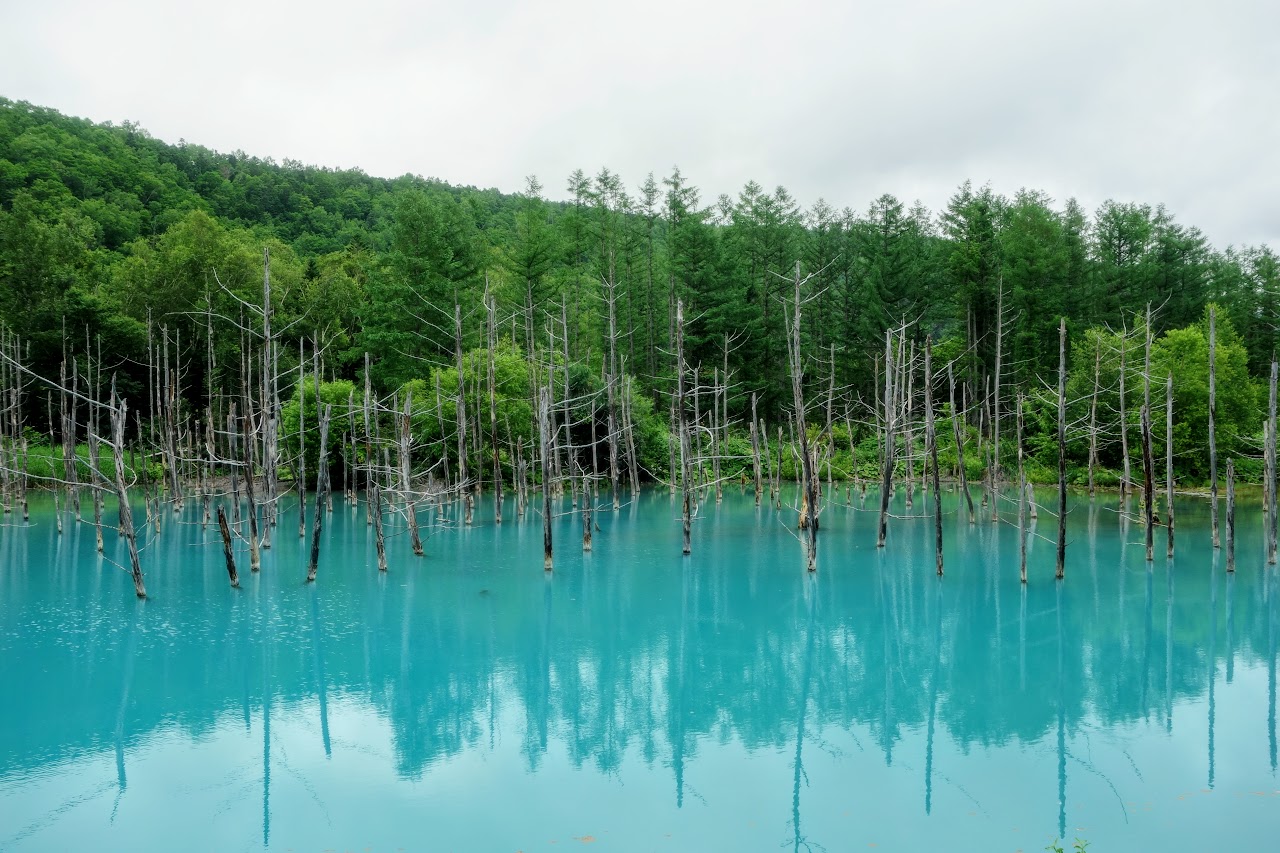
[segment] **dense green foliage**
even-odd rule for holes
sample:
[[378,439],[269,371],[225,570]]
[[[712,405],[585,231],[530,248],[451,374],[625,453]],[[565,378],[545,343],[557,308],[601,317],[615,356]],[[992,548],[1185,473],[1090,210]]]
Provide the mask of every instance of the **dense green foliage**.
[[[1265,392],[1258,384],[1276,347],[1280,260],[1268,247],[1216,250],[1162,206],[1108,202],[1092,213],[1028,189],[1008,198],[965,182],[940,212],[882,195],[862,213],[818,202],[805,211],[787,191],[750,184],[709,204],[678,169],[662,180],[650,175],[631,191],[610,171],[569,176],[563,202],[548,201],[535,178],[512,196],[409,176],[391,180],[161,142],[134,125],[100,125],[0,98],[0,321],[30,343],[30,360],[38,370],[55,374],[64,350],[99,346],[126,393],[138,394],[146,380],[147,323],[167,327],[188,366],[185,391],[197,409],[208,386],[238,388],[242,342],[221,323],[212,337],[213,371],[206,358],[209,317],[236,318],[240,300],[261,302],[263,248],[269,250],[277,326],[285,339],[315,338],[325,350],[327,376],[361,381],[364,352],[372,354],[374,383],[380,396],[415,387],[415,405],[434,406],[435,381],[456,383],[454,309],[459,305],[466,357],[485,356],[483,293],[493,293],[499,308],[503,353],[502,418],[515,436],[530,430],[527,375],[535,349],[566,346],[581,383],[598,382],[609,351],[608,286],[614,284],[619,369],[636,377],[643,396],[642,429],[657,431],[671,382],[674,302],[686,303],[689,360],[705,370],[727,366],[733,378],[730,414],[740,420],[757,392],[761,414],[774,421],[789,403],[783,303],[796,262],[814,274],[803,326],[808,382],[818,398],[833,377],[848,399],[873,400],[886,329],[911,319],[919,343],[931,335],[939,358],[954,361],[964,400],[979,400],[994,370],[1000,304],[1004,310],[1003,387],[1030,392],[1030,447],[1052,466],[1053,406],[1035,390],[1056,380],[1058,317],[1066,316],[1071,336],[1072,464],[1082,463],[1096,347],[1103,351],[1099,416],[1104,425],[1103,465],[1118,467],[1116,363],[1123,344],[1129,365],[1141,364],[1141,340],[1118,336],[1150,304],[1154,310],[1153,373],[1162,405],[1164,374],[1174,374],[1176,463],[1186,478],[1204,477],[1207,352],[1203,313],[1210,300],[1219,304],[1219,427],[1227,453],[1255,453]],[[1128,419],[1135,424],[1141,392],[1136,371],[1130,378]],[[666,454],[656,431],[644,456],[657,466]]]

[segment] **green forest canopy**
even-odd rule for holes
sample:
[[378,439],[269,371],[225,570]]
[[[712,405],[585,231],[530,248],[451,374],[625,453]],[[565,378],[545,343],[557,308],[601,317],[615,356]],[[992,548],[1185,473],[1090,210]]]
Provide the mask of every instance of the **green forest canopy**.
[[[517,194],[463,187],[413,176],[390,179],[157,141],[134,124],[98,124],[0,98],[0,321],[29,344],[35,369],[55,374],[64,350],[99,346],[126,391],[137,393],[145,380],[147,322],[168,326],[192,365],[187,393],[198,404],[209,381],[235,387],[239,340],[214,334],[218,377],[205,375],[207,311],[233,315],[236,295],[260,301],[263,249],[268,248],[280,326],[323,342],[334,378],[357,379],[366,351],[373,357],[375,383],[384,391],[427,380],[453,362],[453,305],[461,305],[467,349],[484,347],[482,293],[494,293],[509,342],[521,352],[546,343],[543,312],[566,320],[570,358],[598,372],[608,350],[605,282],[616,283],[619,357],[660,413],[672,371],[672,331],[675,300],[686,304],[689,362],[729,367],[735,385],[729,413],[741,417],[757,392],[762,415],[775,419],[789,401],[782,302],[796,261],[815,274],[803,331],[809,383],[820,394],[830,376],[854,398],[874,400],[876,366],[887,330],[909,320],[919,341],[931,335],[939,360],[952,360],[971,402],[982,394],[995,363],[999,304],[1004,311],[1003,386],[1033,393],[1057,377],[1059,317],[1068,319],[1074,411],[1087,406],[1098,351],[1103,386],[1111,389],[1122,345],[1132,365],[1141,362],[1141,343],[1121,337],[1151,304],[1160,401],[1166,372],[1174,374],[1178,465],[1185,476],[1204,477],[1206,305],[1219,305],[1219,423],[1228,452],[1251,453],[1266,396],[1258,385],[1275,350],[1280,264],[1269,246],[1217,249],[1161,205],[1107,202],[1092,212],[1026,188],[1009,197],[965,181],[940,212],[884,195],[860,212],[819,201],[806,211],[786,191],[748,182],[736,196],[707,200],[679,169],[629,188],[611,171],[568,175],[564,202],[549,202],[534,177]],[[1031,419],[1033,450],[1052,434],[1048,409]],[[1119,401],[1104,394],[1099,407],[1113,422]],[[1109,441],[1103,462],[1115,466],[1119,448]],[[1071,454],[1080,461],[1088,449],[1076,440]]]

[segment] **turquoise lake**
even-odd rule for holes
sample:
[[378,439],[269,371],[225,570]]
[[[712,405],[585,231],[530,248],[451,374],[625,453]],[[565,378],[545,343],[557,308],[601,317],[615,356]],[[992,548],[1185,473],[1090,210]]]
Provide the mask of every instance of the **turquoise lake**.
[[318,582],[307,585],[295,504],[287,503],[258,575],[239,548],[242,590],[229,588],[215,524],[202,531],[192,502],[142,551],[149,600],[137,601],[116,534],[108,530],[106,560],[95,552],[92,524],[69,524],[60,538],[47,496],[34,503],[29,527],[10,514],[0,535],[0,851],[323,851],[784,850],[1041,851],[1055,837],[1087,839],[1090,852],[1276,850],[1280,819],[1276,732],[1277,568],[1265,565],[1260,508],[1240,507],[1237,573],[1209,545],[1208,502],[1187,497],[1178,504],[1178,558],[1167,561],[1161,528],[1154,563],[1144,562],[1141,525],[1119,513],[1117,496],[1072,496],[1065,582],[1053,580],[1056,519],[1042,509],[1029,554],[1030,583],[1019,584],[1016,527],[967,522],[946,493],[946,578],[934,575],[932,521],[920,496],[909,514],[899,493],[890,523],[888,548],[875,549],[876,491],[846,507],[843,490],[824,506],[816,575],[807,575],[793,513],[759,509],[735,488],[699,510],[690,558],[682,557],[677,501],[653,489],[617,512],[599,511],[593,553],[582,554],[577,516],[556,519],[556,571],[543,574],[541,517],[516,518],[513,499],[496,528],[487,498],[477,504],[474,527],[459,528],[455,511],[423,528],[427,555],[414,558],[400,522],[389,522],[389,573],[378,573],[370,527],[338,494],[323,535]]

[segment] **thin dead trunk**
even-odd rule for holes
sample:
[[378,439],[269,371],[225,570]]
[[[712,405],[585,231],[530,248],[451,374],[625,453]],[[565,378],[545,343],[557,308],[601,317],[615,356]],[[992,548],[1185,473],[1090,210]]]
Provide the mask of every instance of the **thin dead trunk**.
[[1225,466],[1226,488],[1226,572],[1235,572],[1235,473],[1232,459],[1228,459]]
[[553,568],[552,514],[549,460],[550,447],[549,436],[551,431],[550,418],[551,403],[548,388],[539,388],[539,422],[540,456],[543,504],[544,566],[544,571],[551,572]]
[[943,575],[944,566],[942,510],[941,505],[940,479],[932,394],[933,377],[931,360],[932,356],[932,348],[931,337],[927,337],[925,342],[924,379],[924,394],[926,442],[929,460],[932,470],[932,481],[934,513],[936,570],[939,577]]
[[760,454],[760,439],[757,421],[757,395],[753,391],[751,401],[751,413],[750,434],[752,449],[754,486],[755,506],[760,507],[762,495],[762,470]]
[[895,405],[894,400],[892,331],[887,331],[886,336],[885,363],[884,418],[883,466],[882,470],[881,501],[878,526],[877,547],[885,547],[887,534],[887,525],[894,460],[894,433]]
[[133,520],[133,516],[126,485],[125,468],[123,453],[127,405],[125,400],[116,398],[113,381],[112,402],[110,413],[112,432],[112,449],[115,472],[115,491],[120,507],[121,532],[126,541],[130,560],[131,572],[135,587],[135,592],[138,598],[145,598],[146,594]]
[[1090,405],[1088,467],[1088,492],[1090,497],[1094,497],[1096,493],[1095,482],[1095,472],[1098,461],[1098,441],[1097,406],[1100,384],[1101,356],[1101,335],[1095,338],[1095,360],[1094,379]]
[[220,505],[217,510],[218,522],[222,540],[226,567],[232,587],[240,587],[235,561],[231,535],[226,515],[224,508]]
[[1018,530],[1020,577],[1021,583],[1026,584],[1027,580],[1027,506],[1026,481],[1023,446],[1023,398],[1020,392],[1017,397],[1016,409],[1018,480]]
[[[331,405],[326,403],[319,417],[319,428],[320,432],[317,477],[318,493],[324,483],[324,491],[327,491],[328,468],[327,459],[327,443],[331,412]],[[306,580],[311,583],[316,579],[324,512],[323,502],[319,498],[316,502],[312,531],[309,564]]]
[[971,525],[975,523],[975,510],[968,482],[964,456],[963,420],[956,406],[954,372],[952,363],[948,363],[947,368],[948,372],[949,392],[954,438],[957,451],[957,467],[962,491],[966,501],[968,513],[968,520]]
[[1145,535],[1145,557],[1148,562],[1153,561],[1154,533],[1154,461],[1152,449],[1152,424],[1150,398],[1150,360],[1152,336],[1150,330],[1150,308],[1148,304],[1144,334],[1143,403],[1141,413],[1141,422],[1144,484],[1143,488]]
[[1167,535],[1167,558],[1173,559],[1175,550],[1175,519],[1174,496],[1175,488],[1173,450],[1173,386],[1171,373],[1166,378],[1166,513]]
[[691,552],[691,500],[690,452],[685,412],[685,376],[686,368],[684,356],[684,324],[682,300],[677,299],[675,325],[677,348],[677,394],[675,405],[680,457],[680,476],[682,496],[682,553],[688,556]]
[[1064,579],[1066,542],[1067,488],[1066,435],[1066,321],[1064,316],[1060,319],[1059,340],[1058,415],[1057,435],[1058,443],[1058,534],[1056,560],[1056,579]]
[[1211,489],[1211,500],[1210,507],[1212,546],[1217,549],[1220,545],[1218,510],[1218,488],[1217,455],[1215,425],[1216,413],[1216,306],[1211,304],[1209,310],[1209,357],[1208,400],[1208,435]]

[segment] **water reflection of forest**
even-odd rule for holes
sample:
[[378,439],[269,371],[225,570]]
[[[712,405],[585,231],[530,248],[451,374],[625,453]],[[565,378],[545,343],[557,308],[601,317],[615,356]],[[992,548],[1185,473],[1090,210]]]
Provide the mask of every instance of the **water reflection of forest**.
[[248,718],[281,703],[315,707],[328,750],[327,704],[335,694],[358,699],[391,723],[397,771],[412,778],[440,759],[488,746],[497,716],[523,718],[518,736],[529,767],[535,770],[553,741],[563,744],[575,765],[612,773],[632,749],[646,761],[672,767],[681,791],[683,770],[705,740],[737,739],[747,748],[793,749],[799,766],[804,735],[830,727],[868,731],[887,764],[903,737],[944,732],[964,749],[1064,735],[1088,720],[1105,725],[1139,720],[1169,725],[1180,701],[1212,695],[1212,673],[1230,683],[1240,667],[1267,669],[1271,765],[1275,768],[1276,571],[1224,574],[1210,562],[1136,569],[1088,561],[1062,584],[1008,584],[994,556],[999,530],[976,533],[990,540],[991,558],[941,582],[929,571],[903,571],[897,554],[877,554],[856,572],[746,573],[733,560],[664,576],[660,584],[639,570],[520,574],[500,588],[483,588],[463,574],[351,572],[307,588],[262,575],[259,587],[228,598],[215,573],[175,542],[151,556],[192,570],[154,573],[155,601],[124,605],[109,589],[128,580],[123,574],[42,568],[33,560],[46,543],[5,537],[5,578],[3,638],[3,680],[23,701],[0,703],[0,764],[20,772],[76,750],[132,742],[167,722],[201,735],[231,708]]

